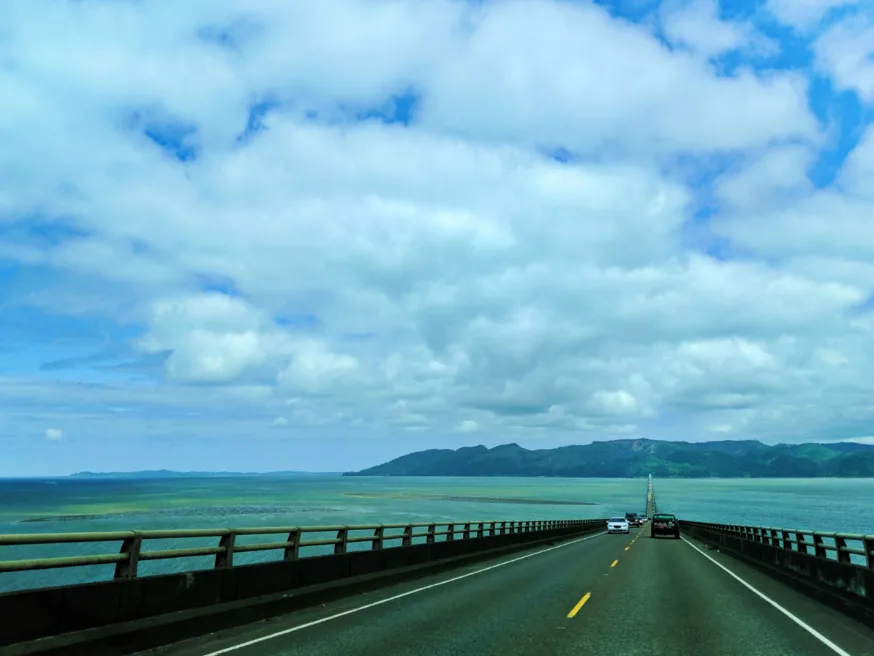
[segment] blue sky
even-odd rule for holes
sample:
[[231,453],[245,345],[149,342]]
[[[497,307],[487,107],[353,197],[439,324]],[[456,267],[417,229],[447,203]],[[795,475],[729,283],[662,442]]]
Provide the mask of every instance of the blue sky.
[[333,0],[301,7],[226,1],[185,3],[13,1],[0,61],[0,167],[0,476],[153,468],[335,471],[363,467],[418,449],[513,442],[534,448],[636,436],[693,440],[754,438],[770,442],[872,440],[874,241],[869,224],[874,213],[874,17],[868,4],[849,0],[738,2],[695,0],[441,2]]

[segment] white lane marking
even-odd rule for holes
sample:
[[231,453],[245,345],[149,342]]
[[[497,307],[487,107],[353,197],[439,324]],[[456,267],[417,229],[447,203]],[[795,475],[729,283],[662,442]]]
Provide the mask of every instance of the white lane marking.
[[817,639],[823,644],[841,656],[853,656],[850,653],[844,650],[815,629],[766,595],[744,580],[739,576],[723,565],[690,542],[686,538],[682,538],[683,541],[743,585],[752,592],[775,608]]
[[270,634],[209,653],[203,656],[217,656],[311,627],[415,594],[517,562],[558,549],[563,548],[607,533],[601,532],[558,545],[493,565],[449,579],[418,588],[326,617]]

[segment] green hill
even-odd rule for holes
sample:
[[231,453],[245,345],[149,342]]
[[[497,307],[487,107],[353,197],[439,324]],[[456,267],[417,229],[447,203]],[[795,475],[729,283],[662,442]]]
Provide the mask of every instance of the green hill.
[[575,477],[639,477],[651,474],[658,477],[692,478],[711,477],[730,478],[753,477],[795,478],[802,477],[874,477],[874,446],[852,443],[784,444],[772,446],[750,440],[693,443],[644,439],[624,439],[550,449],[530,450],[513,443],[488,449],[484,446],[466,447],[455,450],[437,449],[416,452],[358,472],[347,472],[343,476],[526,476]]

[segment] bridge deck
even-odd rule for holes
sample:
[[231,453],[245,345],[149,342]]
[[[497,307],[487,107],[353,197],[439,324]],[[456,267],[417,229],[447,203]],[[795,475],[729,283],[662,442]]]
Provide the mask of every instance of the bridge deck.
[[308,610],[151,651],[156,656],[257,656],[275,654],[322,656],[347,654],[408,656],[473,654],[482,655],[547,654],[551,656],[590,654],[713,656],[742,654],[746,656],[874,655],[874,630],[843,615],[733,559],[688,539],[650,538],[648,526],[629,535],[597,535],[394,586]]

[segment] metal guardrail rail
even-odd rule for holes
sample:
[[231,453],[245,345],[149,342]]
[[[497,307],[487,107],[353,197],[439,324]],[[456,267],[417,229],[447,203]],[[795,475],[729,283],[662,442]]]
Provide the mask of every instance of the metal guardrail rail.
[[[822,532],[818,531],[697,522],[680,519],[681,528],[689,526],[733,536],[742,539],[760,543],[821,558],[874,569],[874,535]],[[854,562],[853,556],[857,557],[858,562]]]
[[[480,538],[489,536],[591,526],[602,523],[607,519],[580,520],[478,521],[431,523],[263,527],[251,528],[159,530],[32,534],[0,534],[0,547],[73,543],[122,542],[121,551],[114,553],[0,561],[0,573],[113,564],[115,568],[114,579],[132,579],[138,576],[138,564],[143,561],[215,555],[215,569],[233,568],[235,553],[283,550],[283,560],[299,560],[301,548],[332,546],[334,554],[344,554],[351,543],[370,543],[370,550],[382,550],[387,542],[400,542],[392,547],[411,546],[415,538],[425,538],[426,543],[435,542],[440,535],[446,540]],[[181,539],[188,538],[219,538],[217,546],[152,550],[143,550],[143,542],[150,540]],[[251,536],[283,535],[280,541],[236,544],[237,536]],[[335,538],[304,540],[303,536],[314,533],[336,533]],[[367,531],[369,535],[356,535]],[[393,530],[402,532],[385,533]]]

